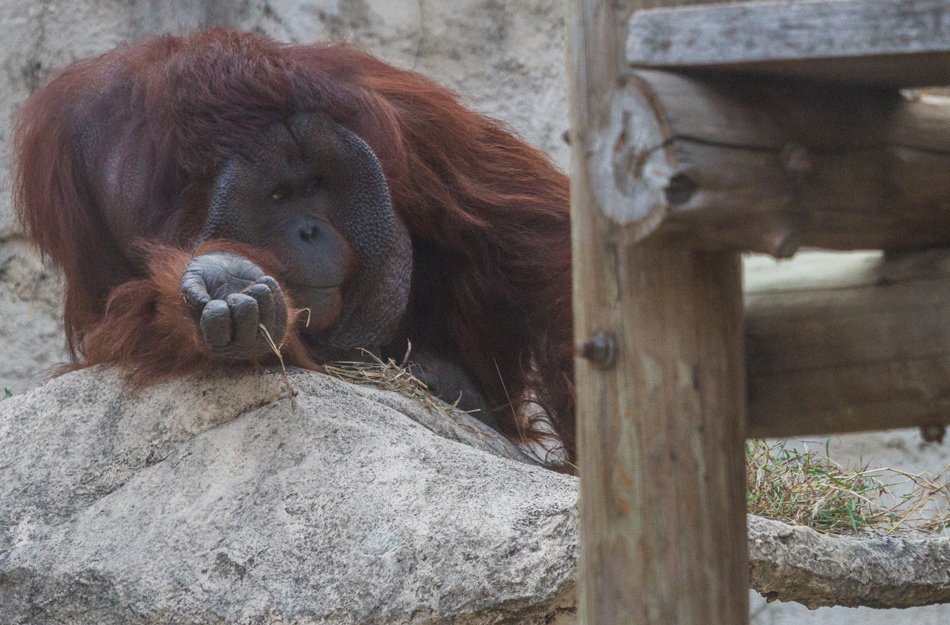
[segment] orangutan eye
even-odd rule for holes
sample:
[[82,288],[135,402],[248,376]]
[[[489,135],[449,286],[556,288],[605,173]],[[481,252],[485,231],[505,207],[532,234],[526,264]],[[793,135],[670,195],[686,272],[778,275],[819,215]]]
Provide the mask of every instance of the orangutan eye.
[[314,194],[320,187],[320,179],[313,179],[304,190],[304,196],[310,196]]

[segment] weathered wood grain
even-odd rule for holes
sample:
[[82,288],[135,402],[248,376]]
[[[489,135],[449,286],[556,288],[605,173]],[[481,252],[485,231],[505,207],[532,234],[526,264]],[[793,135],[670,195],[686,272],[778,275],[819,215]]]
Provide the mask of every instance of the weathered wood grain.
[[947,312],[950,308],[950,251],[937,250],[885,261],[879,253],[848,254],[814,253],[776,265],[757,258],[747,263],[746,308],[747,365],[749,392],[749,435],[753,437],[780,437],[864,431],[935,424],[950,424],[950,328],[947,323]]
[[757,2],[718,4],[699,7],[661,8],[637,12],[630,18],[625,60],[636,67],[675,69],[724,70],[883,86],[902,87],[950,84],[950,3],[943,0],[803,0],[792,2]]
[[789,256],[802,246],[838,249],[889,249],[950,244],[950,114],[950,108],[926,99],[907,100],[897,92],[861,87],[807,83],[779,79],[695,78],[647,69],[630,74],[610,102],[609,116],[594,135],[592,175],[598,200],[615,223],[629,225],[638,238],[673,237],[705,249],[733,249]]
[[[615,362],[578,360],[576,380],[578,393],[581,535],[579,622],[591,625],[695,625],[711,623],[734,625],[748,622],[748,563],[745,515],[744,438],[744,377],[739,257],[732,253],[701,253],[686,248],[638,243],[632,227],[612,222],[595,196],[594,156],[600,129],[610,122],[611,106],[623,70],[622,33],[626,11],[610,0],[573,3],[571,32],[572,184],[575,334],[579,346],[595,336],[613,337],[617,345]],[[649,3],[629,3],[637,9]]]

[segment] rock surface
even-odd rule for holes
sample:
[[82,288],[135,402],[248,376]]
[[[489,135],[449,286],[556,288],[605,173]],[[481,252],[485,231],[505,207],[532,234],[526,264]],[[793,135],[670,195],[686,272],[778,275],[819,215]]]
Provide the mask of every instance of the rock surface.
[[403,397],[366,387],[355,387],[323,375],[297,372],[290,377],[299,394],[294,412],[277,373],[223,374],[159,386],[128,400],[111,370],[70,373],[28,394],[0,401],[0,624],[13,625],[67,623],[71,625],[246,624],[555,623],[572,616],[576,551],[575,480],[532,465],[512,446],[466,414],[454,422],[435,417]]
[[[402,396],[308,372],[292,372],[289,379],[298,393],[294,409],[281,376],[272,371],[218,373],[162,385],[130,397],[112,370],[96,369],[69,374],[27,394],[0,401],[0,624],[113,625],[323,623],[569,624],[575,621],[574,575],[577,555],[576,480],[535,466],[527,455],[467,414],[431,412]],[[950,538],[833,538],[765,519],[750,517],[751,586],[770,597],[810,605],[910,606],[950,600]]]
[[753,587],[770,600],[794,601],[811,608],[834,605],[851,607],[860,606],[875,608],[902,608],[950,602],[950,538],[919,535],[904,535],[868,537],[828,536],[803,527],[795,527],[771,520],[751,516],[749,526],[751,578]]

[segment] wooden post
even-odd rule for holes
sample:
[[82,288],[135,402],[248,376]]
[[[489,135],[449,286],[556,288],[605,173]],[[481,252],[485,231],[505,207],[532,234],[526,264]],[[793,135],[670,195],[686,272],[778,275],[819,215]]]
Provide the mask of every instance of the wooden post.
[[[744,466],[744,379],[740,259],[734,252],[706,253],[640,242],[633,229],[607,217],[597,200],[590,175],[596,140],[610,123],[611,106],[622,72],[623,33],[629,12],[618,9],[616,0],[574,2],[571,49],[573,259],[576,339],[585,358],[577,361],[581,530],[579,577],[579,622],[591,625],[707,625],[737,625],[748,622],[748,569]],[[676,3],[630,2],[630,9]]]

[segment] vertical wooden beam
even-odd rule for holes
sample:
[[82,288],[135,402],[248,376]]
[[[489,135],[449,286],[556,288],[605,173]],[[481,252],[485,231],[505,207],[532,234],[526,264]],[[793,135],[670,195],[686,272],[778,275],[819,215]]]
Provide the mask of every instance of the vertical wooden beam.
[[629,10],[668,3],[591,0],[571,4],[572,199],[575,333],[580,350],[589,357],[577,362],[581,535],[579,622],[588,625],[707,625],[737,625],[748,622],[748,568],[744,466],[744,377],[740,259],[733,253],[699,253],[688,249],[635,243],[631,228],[611,222],[597,204],[589,175],[594,136],[608,123],[610,105],[624,71],[621,41]]

